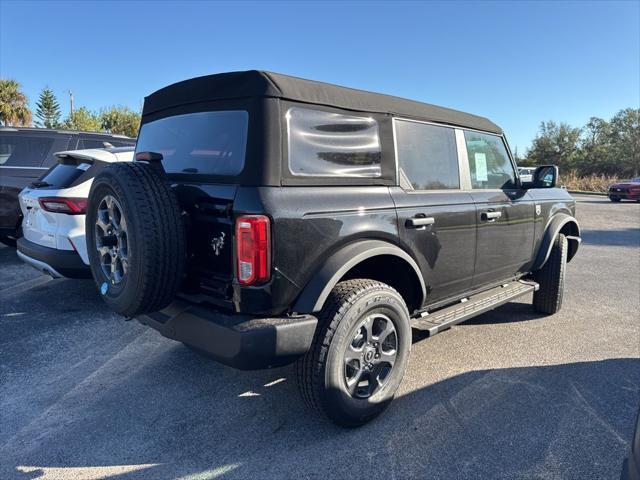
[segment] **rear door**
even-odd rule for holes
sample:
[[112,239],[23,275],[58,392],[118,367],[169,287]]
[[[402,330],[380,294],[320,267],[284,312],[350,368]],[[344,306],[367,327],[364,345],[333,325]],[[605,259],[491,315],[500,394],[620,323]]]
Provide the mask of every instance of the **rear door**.
[[398,227],[401,243],[416,259],[427,285],[429,304],[469,290],[473,278],[476,246],[476,209],[473,197],[467,192],[462,191],[461,186],[456,134],[454,129],[450,127],[403,119],[394,119],[394,131],[399,182],[400,186],[390,189],[397,209]]
[[465,148],[462,154],[467,156],[471,187],[470,191],[477,208],[477,250],[473,286],[478,287],[502,281],[525,271],[530,264],[533,250],[535,208],[534,201],[526,191],[519,188],[514,166],[503,138],[499,135],[463,130]]

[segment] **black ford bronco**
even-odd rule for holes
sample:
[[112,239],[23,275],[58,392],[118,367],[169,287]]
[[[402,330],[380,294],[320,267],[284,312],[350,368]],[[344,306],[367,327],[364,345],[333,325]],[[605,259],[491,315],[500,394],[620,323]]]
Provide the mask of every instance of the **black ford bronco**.
[[228,365],[246,370],[294,363],[303,400],[340,425],[361,425],[381,413],[390,403],[403,377],[412,343],[412,328],[432,335],[522,295],[533,292],[533,307],[542,314],[553,314],[561,308],[566,264],[577,253],[580,229],[574,217],[575,202],[565,190],[556,187],[557,169],[553,166],[538,167],[531,182],[521,182],[501,128],[484,118],[423,103],[260,71],[247,71],[199,77],[163,88],[145,99],[135,161],[105,167],[92,184],[87,214],[87,240],[93,276],[106,302],[115,310]]

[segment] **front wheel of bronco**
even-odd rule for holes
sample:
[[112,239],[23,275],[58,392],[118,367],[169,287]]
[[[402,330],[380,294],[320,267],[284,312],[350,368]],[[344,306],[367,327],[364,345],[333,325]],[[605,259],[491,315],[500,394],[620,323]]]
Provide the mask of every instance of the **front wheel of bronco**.
[[329,296],[319,316],[318,328],[310,350],[296,365],[297,380],[303,398],[310,407],[323,413],[334,422],[342,426],[355,427],[366,423],[382,413],[390,403],[404,375],[411,347],[411,330],[407,308],[401,296],[394,289],[380,282],[366,279],[354,279],[338,283]]
[[533,306],[537,312],[547,314],[553,314],[559,311],[562,305],[567,257],[568,243],[565,235],[559,233],[556,238],[549,257],[544,265],[541,269],[534,273],[533,278],[540,285],[539,290],[534,293],[533,298]]

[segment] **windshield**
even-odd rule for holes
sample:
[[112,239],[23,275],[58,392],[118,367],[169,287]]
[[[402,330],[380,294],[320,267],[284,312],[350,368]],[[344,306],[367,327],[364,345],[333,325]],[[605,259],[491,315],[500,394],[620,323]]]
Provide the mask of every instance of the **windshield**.
[[248,125],[248,113],[244,111],[217,111],[193,113],[168,117],[144,124],[141,127],[135,152],[152,151],[163,155],[162,165],[167,173],[177,173],[217,175],[238,175],[244,167]]

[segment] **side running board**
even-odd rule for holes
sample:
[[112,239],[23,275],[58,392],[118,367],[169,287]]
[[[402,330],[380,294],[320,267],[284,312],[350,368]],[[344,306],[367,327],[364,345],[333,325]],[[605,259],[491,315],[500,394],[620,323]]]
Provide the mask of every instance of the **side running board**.
[[412,319],[411,327],[415,329],[428,332],[430,336],[434,335],[455,325],[485,312],[489,311],[518,297],[538,290],[539,285],[532,281],[519,280],[508,283],[471,296],[455,304],[427,314],[423,313],[421,317]]

